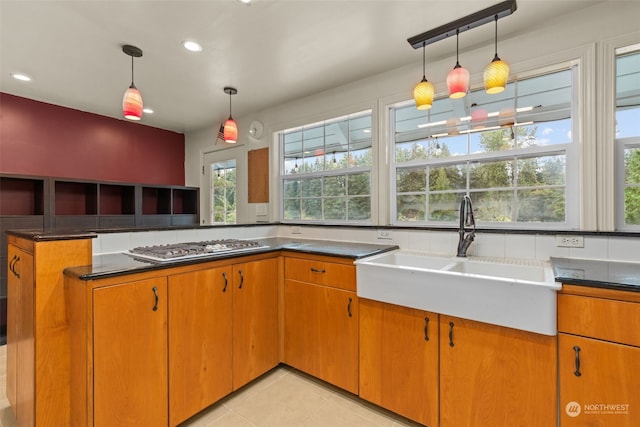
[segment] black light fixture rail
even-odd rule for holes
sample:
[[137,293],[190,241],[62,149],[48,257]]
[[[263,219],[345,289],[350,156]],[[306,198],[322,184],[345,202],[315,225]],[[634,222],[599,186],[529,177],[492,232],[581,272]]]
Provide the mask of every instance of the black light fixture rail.
[[455,35],[458,30],[461,33],[465,31],[488,23],[509,15],[515,12],[517,8],[516,0],[507,0],[502,2],[433,29],[407,39],[410,45],[415,49],[421,48],[425,46]]

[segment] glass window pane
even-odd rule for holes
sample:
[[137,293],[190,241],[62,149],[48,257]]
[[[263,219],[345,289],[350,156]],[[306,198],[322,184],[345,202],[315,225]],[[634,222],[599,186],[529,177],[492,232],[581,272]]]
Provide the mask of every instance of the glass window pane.
[[322,196],[322,178],[308,178],[300,181],[302,186],[301,193],[302,197],[307,197]]
[[300,197],[301,193],[300,189],[301,187],[301,182],[298,180],[286,180],[288,181],[284,181],[284,198],[287,198]]
[[426,189],[426,169],[423,167],[419,168],[407,168],[397,169],[396,176],[396,187],[398,193],[413,192],[424,192]]
[[640,184],[640,148],[631,148],[624,150],[624,165],[625,169],[624,173],[625,177],[625,184]]
[[625,223],[628,225],[640,225],[640,186],[631,186],[624,189],[625,204],[624,208],[625,216]]
[[283,214],[285,219],[301,219],[301,204],[300,199],[284,199],[284,205]]
[[565,185],[566,176],[566,156],[560,155],[558,156],[552,156],[523,159],[517,161],[518,171],[518,187],[531,186]]
[[514,195],[513,191],[484,191],[470,194],[472,201],[475,219],[477,223],[479,221],[492,222],[510,222],[514,220]]
[[346,189],[345,176],[341,175],[339,176],[334,176],[324,177],[324,196],[335,196],[346,195]]
[[636,51],[625,55],[619,55],[616,59],[616,104],[617,108],[616,119],[616,134],[617,138],[623,138],[635,136],[640,136],[640,125],[638,125],[640,114],[640,52]]
[[346,206],[346,198],[329,198],[325,199],[324,206],[324,215],[325,219],[330,220],[345,220],[346,218],[347,207]]
[[370,195],[371,192],[370,187],[370,175],[367,171],[367,173],[354,174],[348,175],[348,193],[350,196],[357,195]]
[[370,207],[371,203],[370,198],[371,197],[366,196],[362,197],[348,197],[348,206],[347,211],[349,220],[369,220],[371,216],[371,211]]
[[429,220],[438,221],[457,221],[459,216],[460,194],[456,193],[438,193],[434,194],[429,194]]
[[318,220],[322,219],[322,198],[313,198],[311,199],[302,199],[302,219],[309,220]]
[[424,221],[426,217],[426,195],[398,195],[396,199],[397,215],[397,219],[401,221]]
[[458,165],[454,165],[435,167],[431,167],[429,171],[429,191],[438,191],[458,189],[466,189],[466,165]]
[[482,162],[472,163],[470,166],[470,181],[469,186],[473,189],[481,189],[498,188],[511,187],[513,184],[513,173],[514,175],[513,161],[507,160],[506,161]]
[[524,190],[518,191],[518,208],[517,221],[522,222],[565,222],[565,190],[558,188],[540,188],[542,189]]

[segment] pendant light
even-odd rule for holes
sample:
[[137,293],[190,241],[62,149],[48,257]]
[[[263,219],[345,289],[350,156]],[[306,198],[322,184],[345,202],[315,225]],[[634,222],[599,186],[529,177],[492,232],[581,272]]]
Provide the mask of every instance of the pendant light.
[[505,90],[509,75],[509,65],[498,57],[497,48],[497,38],[498,40],[497,29],[498,15],[495,15],[495,55],[493,61],[484,69],[484,82],[486,93],[491,94],[496,94]]
[[130,45],[125,45],[121,48],[125,54],[131,57],[131,73],[132,75],[131,84],[124,94],[123,101],[123,114],[126,119],[133,120],[140,120],[143,112],[143,103],[141,95],[139,91],[134,84],[134,57],[142,57],[142,50],[137,47]]
[[470,75],[468,70],[460,66],[458,57],[459,53],[459,29],[456,29],[456,64],[447,76],[447,85],[449,92],[449,97],[453,99],[464,97],[468,91],[469,85]]
[[425,68],[425,49],[426,43],[423,42],[423,77],[421,81],[415,86],[414,91],[414,98],[417,110],[426,110],[432,108],[433,101],[434,95],[434,88],[433,84],[426,79]]
[[230,100],[230,114],[224,125],[224,141],[228,143],[236,143],[237,141],[238,131],[236,122],[233,119],[231,113],[231,96],[237,94],[237,89],[230,87],[225,87],[224,90],[225,93],[229,94]]

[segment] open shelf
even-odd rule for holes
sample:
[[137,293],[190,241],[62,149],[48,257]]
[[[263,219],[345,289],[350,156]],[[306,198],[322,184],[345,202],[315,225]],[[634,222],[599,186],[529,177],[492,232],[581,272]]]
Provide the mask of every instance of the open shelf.
[[198,189],[182,189],[174,188],[172,191],[173,204],[173,208],[172,212],[174,215],[189,214],[196,214],[198,211]]
[[56,181],[54,194],[55,202],[55,215],[97,215],[97,183],[78,182]]
[[142,187],[142,215],[171,215],[171,188],[155,187]]
[[135,187],[130,185],[100,184],[99,191],[99,215],[135,215]]
[[40,179],[17,178],[9,177],[0,177],[0,216],[18,216],[43,215],[44,211],[44,199],[43,194],[44,180]]

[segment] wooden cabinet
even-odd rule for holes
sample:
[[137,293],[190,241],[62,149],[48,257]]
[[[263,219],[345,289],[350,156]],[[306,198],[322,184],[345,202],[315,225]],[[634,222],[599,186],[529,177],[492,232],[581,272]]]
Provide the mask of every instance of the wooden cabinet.
[[248,203],[269,203],[269,147],[248,151]]
[[359,318],[358,299],[355,292],[355,267],[346,260],[324,257],[309,256],[302,258],[289,256],[285,257],[284,308],[284,359],[285,363],[353,393],[358,393],[358,352]]
[[92,380],[93,411],[89,411],[89,418],[93,418],[92,426],[163,426],[168,424],[167,337],[167,315],[168,299],[166,278],[155,278],[93,289],[91,302],[92,318],[91,330],[93,347],[92,351],[93,361],[91,366]]
[[440,427],[476,426],[510,427],[521,426],[556,426],[556,352],[557,346],[556,337],[542,335],[448,316],[440,315]]
[[561,427],[582,426],[605,426],[630,427],[640,425],[640,396],[638,392],[640,383],[640,297],[635,293],[614,290],[594,289],[565,285],[558,297],[559,352],[559,369],[560,423]]
[[39,427],[68,425],[70,416],[69,357],[69,322],[67,304],[64,291],[63,269],[70,265],[85,265],[91,263],[91,239],[53,241],[33,241],[10,235],[8,239],[9,255],[9,284],[8,313],[9,323],[7,349],[7,396],[21,427],[35,425]]
[[35,405],[34,399],[35,393],[34,387],[35,379],[34,340],[35,336],[34,323],[34,310],[35,306],[34,295],[33,255],[13,245],[9,245],[8,250],[9,259],[8,270],[8,293],[11,303],[8,308],[7,319],[8,323],[7,336],[7,352],[6,393],[16,418],[21,426],[35,426]]
[[439,406],[438,370],[439,364],[439,315],[423,311],[365,299],[360,299],[360,397],[427,426],[438,426]]
[[233,264],[233,389],[236,390],[279,364],[278,323],[278,262],[276,258]]
[[169,276],[169,391],[169,407],[170,425],[174,426],[195,414],[231,392],[233,388],[232,379],[232,272],[231,265]]
[[76,367],[71,374],[71,426],[117,425],[122,426],[175,426],[279,364],[278,343],[278,255],[264,254],[244,258],[177,267],[132,275],[85,280],[72,276],[66,278],[71,316],[71,363]]

